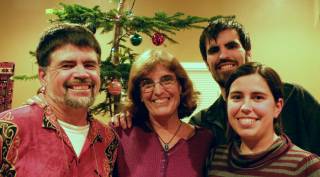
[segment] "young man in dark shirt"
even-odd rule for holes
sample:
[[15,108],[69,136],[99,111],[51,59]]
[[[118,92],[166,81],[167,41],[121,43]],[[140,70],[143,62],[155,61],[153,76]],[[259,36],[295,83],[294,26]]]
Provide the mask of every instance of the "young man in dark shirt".
[[[227,120],[224,84],[232,72],[236,70],[239,66],[249,61],[251,54],[251,44],[249,35],[245,31],[242,25],[236,21],[233,17],[223,17],[211,22],[205,29],[204,29],[200,38],[200,49],[203,60],[207,65],[215,81],[218,83],[221,90],[221,95],[210,107],[199,112],[190,119],[190,123],[211,129],[216,136],[219,144],[226,144],[227,140],[226,136],[227,124]],[[318,137],[320,134],[320,107],[319,103],[310,93],[300,86],[288,83],[284,83],[284,93],[285,103],[281,114],[282,124],[285,133],[289,136],[293,143],[306,150],[320,155],[320,138]]]

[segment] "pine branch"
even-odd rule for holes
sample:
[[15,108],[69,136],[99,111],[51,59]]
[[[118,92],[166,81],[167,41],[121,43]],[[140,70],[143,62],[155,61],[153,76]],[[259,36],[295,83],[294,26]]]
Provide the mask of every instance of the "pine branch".
[[[76,23],[85,25],[94,31],[99,28],[102,28],[102,33],[110,32],[118,21],[119,20],[120,26],[124,29],[127,36],[134,33],[143,33],[151,37],[153,33],[161,31],[170,42],[177,43],[173,38],[169,37],[169,35],[175,35],[177,31],[184,29],[197,28],[202,28],[201,23],[210,21],[211,19],[201,17],[193,16],[185,16],[185,13],[178,12],[172,15],[168,15],[164,12],[156,12],[153,17],[138,16],[134,16],[131,11],[126,11],[122,13],[115,9],[110,10],[107,12],[102,12],[98,6],[91,8],[92,9],[75,4],[73,5],[69,5],[62,3],[59,4],[64,8],[62,9],[48,9],[46,14],[52,14],[57,16],[57,19],[51,19],[50,22],[65,22]],[[119,19],[119,14],[121,14],[121,18]]]
[[38,78],[38,75],[34,75],[30,76],[26,75],[19,75],[17,76],[13,76],[13,79],[16,80],[26,80],[24,81],[29,80],[34,80]]
[[180,12],[170,15],[164,12],[156,12],[153,17],[139,16],[135,16],[132,11],[134,2],[129,10],[124,10],[124,4],[126,0],[113,0],[118,4],[118,8],[109,10],[105,12],[101,11],[99,6],[95,6],[92,8],[88,8],[77,4],[71,5],[60,3],[62,7],[61,9],[48,9],[45,13],[55,15],[56,19],[50,19],[50,22],[54,23],[61,22],[67,22],[81,24],[87,26],[94,34],[97,29],[101,29],[101,33],[108,33],[114,30],[114,39],[106,44],[111,45],[110,53],[107,59],[101,62],[101,74],[100,76],[102,83],[100,90],[106,92],[106,100],[93,108],[93,113],[104,113],[109,112],[112,116],[115,110],[116,111],[119,99],[119,96],[114,96],[107,92],[107,84],[109,84],[112,79],[116,79],[121,82],[124,90],[126,90],[131,66],[137,55],[132,49],[124,44],[130,36],[130,35],[138,33],[143,34],[151,38],[157,32],[161,32],[167,41],[174,43],[178,43],[173,38],[177,31],[195,28],[203,28],[202,24],[223,18],[234,18],[234,16],[230,16],[224,17],[220,16],[216,16],[208,18],[186,15],[184,13]]

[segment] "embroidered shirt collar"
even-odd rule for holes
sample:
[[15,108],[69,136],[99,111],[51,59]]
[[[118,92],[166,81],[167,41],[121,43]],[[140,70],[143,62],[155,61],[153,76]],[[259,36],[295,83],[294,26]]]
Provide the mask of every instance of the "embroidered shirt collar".
[[[26,101],[30,105],[35,104],[42,108],[44,112],[43,115],[42,126],[43,128],[52,129],[56,131],[63,139],[68,139],[65,134],[58,122],[56,117],[51,107],[46,101],[43,94],[39,93],[41,94],[36,95]],[[101,136],[97,130],[98,122],[94,120],[93,116],[90,111],[89,111],[87,115],[87,119],[90,125],[90,128],[88,134],[88,138],[91,143],[95,143],[96,139],[100,137]]]

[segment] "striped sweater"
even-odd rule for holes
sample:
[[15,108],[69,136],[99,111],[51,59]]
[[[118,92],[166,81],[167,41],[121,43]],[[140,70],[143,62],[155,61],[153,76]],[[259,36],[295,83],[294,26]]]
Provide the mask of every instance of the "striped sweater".
[[210,177],[255,177],[259,176],[270,177],[293,177],[291,176],[300,177],[320,177],[320,158],[316,155],[301,149],[292,143],[286,135],[280,137],[267,151],[253,155],[244,155],[240,154],[240,143],[236,142],[232,143],[228,146],[224,145],[217,148],[209,166],[208,173]]

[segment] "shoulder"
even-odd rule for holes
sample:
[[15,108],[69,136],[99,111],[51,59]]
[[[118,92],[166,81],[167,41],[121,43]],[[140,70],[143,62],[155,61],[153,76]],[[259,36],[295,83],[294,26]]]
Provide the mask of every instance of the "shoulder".
[[[320,175],[320,159],[317,155],[310,152],[306,151],[295,145],[293,145],[291,149],[287,152],[288,156],[293,157],[295,158],[292,160],[296,160],[298,168],[303,170],[306,175],[307,173],[307,176],[311,174],[317,174]],[[316,176],[318,175],[314,175]]]
[[117,134],[113,128],[108,124],[104,123],[97,119],[93,118],[92,121],[92,128],[94,132],[96,132],[95,134],[101,135],[103,137],[107,140],[107,142],[118,144],[118,139],[119,139]]
[[301,158],[309,157],[309,156],[313,155],[312,153],[302,149],[296,145],[294,144],[293,143],[290,149],[287,153],[291,155],[294,155]]
[[291,148],[288,152],[288,154],[295,155],[295,156],[300,158],[303,159],[307,160],[310,159],[308,160],[315,158],[319,160],[319,157],[315,154],[300,148],[300,147],[297,146],[293,144]]
[[[123,132],[127,130],[125,128],[124,130],[121,126],[115,127],[113,123],[111,122],[108,124],[113,130],[114,131],[119,135],[123,133]],[[130,127],[129,130],[131,129]]]
[[23,106],[0,113],[0,121],[4,121],[15,122],[17,123],[22,121],[23,122],[29,122],[30,119],[37,118],[42,115],[43,115],[43,110],[38,105],[34,104],[30,105],[27,105]]
[[35,104],[31,104],[33,105],[28,105],[19,107],[15,109],[8,110],[4,112],[0,113],[0,122],[1,132],[0,130],[1,141],[6,142],[7,147],[8,146],[15,141],[18,141],[16,137],[20,137],[20,138],[24,136],[28,133],[30,132],[30,127],[36,127],[35,123],[38,122],[37,126],[41,124],[43,112],[41,108]]
[[197,135],[200,137],[207,139],[212,139],[214,136],[212,132],[212,131],[209,130],[209,129],[201,127],[195,126],[195,130]]
[[311,95],[311,93],[306,90],[306,89],[301,86],[297,84],[288,83],[284,83],[283,89],[284,91],[284,95],[286,99],[292,99],[290,98],[305,100],[303,99],[314,100],[316,102],[317,102],[315,98]]
[[120,126],[121,127],[113,127],[112,125],[113,130],[116,132],[120,139],[132,139],[134,137],[141,137],[141,138],[145,137],[150,134],[151,131],[147,131],[137,126],[134,126],[130,128],[124,129]]
[[201,125],[200,123],[207,120],[208,116],[211,116],[211,114],[215,114],[217,112],[224,111],[223,107],[224,109],[225,102],[222,97],[221,95],[212,105],[205,109],[203,109],[195,114],[191,117],[190,122],[192,124]]
[[283,83],[284,91],[294,91],[307,92],[307,90],[303,88],[303,87],[299,85],[294,83],[289,83],[285,82]]
[[[298,110],[303,111],[303,114],[308,113],[310,117],[310,115],[318,115],[318,113],[315,113],[320,111],[320,105],[318,101],[306,90],[302,87],[296,84],[284,83],[284,92],[285,104],[284,109],[285,111],[282,112],[286,113],[288,111],[296,112]],[[288,108],[289,110],[286,111]]]
[[191,143],[200,144],[204,144],[209,146],[210,148],[213,144],[214,137],[213,139],[213,133],[209,130],[208,129],[196,126],[193,126],[189,124],[186,125],[189,125],[191,128],[192,126],[191,131],[188,132],[188,135],[187,135],[183,138],[187,140]]
[[318,165],[316,166],[320,167],[320,160],[318,156],[317,155],[302,149],[299,147],[293,144],[289,151],[287,153],[288,157],[289,156],[295,157],[297,163],[302,164],[307,164],[311,162],[317,163]]
[[299,90],[304,90],[302,87],[296,84],[284,82],[283,85],[284,93],[287,94],[291,93],[292,95],[292,92],[295,92]]
[[109,132],[113,134],[114,134],[116,133],[112,126],[109,124],[103,122],[95,118],[92,118],[92,123],[96,126],[93,128],[95,128],[101,131],[102,130],[106,131],[104,132]]

